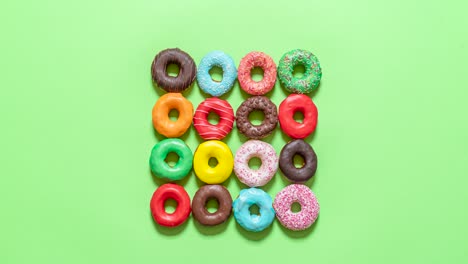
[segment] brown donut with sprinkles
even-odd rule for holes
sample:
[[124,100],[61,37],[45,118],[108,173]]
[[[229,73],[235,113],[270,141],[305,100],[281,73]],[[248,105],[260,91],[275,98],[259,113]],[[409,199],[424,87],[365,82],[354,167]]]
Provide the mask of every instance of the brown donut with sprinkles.
[[[266,137],[272,133],[276,127],[278,122],[278,115],[276,105],[270,100],[264,96],[254,96],[249,98],[241,104],[236,113],[236,123],[237,127],[242,134],[249,138],[254,139],[260,139]],[[255,110],[259,110],[263,112],[266,117],[260,125],[254,125],[250,122],[249,118],[249,114]]]
[[[156,55],[151,67],[152,79],[156,84],[167,92],[180,93],[189,87],[194,82],[197,72],[195,63],[191,56],[185,52],[177,48],[172,49],[167,49],[162,51]],[[167,74],[167,66],[171,64],[176,64],[179,68],[179,74],[174,77]]]
[[[194,115],[193,120],[194,126],[197,131],[201,137],[205,140],[220,140],[227,136],[230,132],[232,130],[235,117],[234,116],[234,112],[231,106],[227,101],[218,98],[212,97],[214,98],[209,98],[202,102],[197,108]],[[208,116],[211,111],[219,116],[219,123],[215,125],[216,124],[211,124],[208,120]]]

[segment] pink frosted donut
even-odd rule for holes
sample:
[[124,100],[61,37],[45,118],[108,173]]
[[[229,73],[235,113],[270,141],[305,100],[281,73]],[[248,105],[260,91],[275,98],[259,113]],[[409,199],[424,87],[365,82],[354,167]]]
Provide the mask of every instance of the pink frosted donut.
[[[270,91],[274,86],[276,79],[277,72],[276,65],[271,57],[266,54],[262,52],[251,52],[241,59],[238,69],[238,77],[239,83],[242,89],[249,94],[254,95],[263,95]],[[264,75],[262,80],[258,82],[252,80],[251,76],[251,72],[254,67],[259,67],[263,69]]]
[[[278,157],[274,149],[270,144],[257,140],[249,140],[242,145],[236,152],[234,164],[234,171],[240,181],[250,187],[256,187],[265,185],[270,181],[275,174],[278,168]],[[254,158],[255,157],[260,159],[262,163],[259,169],[255,170],[251,169],[248,164],[250,159]]]
[[[276,196],[273,205],[278,219],[283,226],[291,230],[297,231],[306,229],[312,225],[317,219],[319,212],[319,205],[316,197],[312,191],[307,186],[300,184],[291,184],[279,192]],[[301,205],[301,211],[296,213],[291,211],[291,205],[296,202]]]

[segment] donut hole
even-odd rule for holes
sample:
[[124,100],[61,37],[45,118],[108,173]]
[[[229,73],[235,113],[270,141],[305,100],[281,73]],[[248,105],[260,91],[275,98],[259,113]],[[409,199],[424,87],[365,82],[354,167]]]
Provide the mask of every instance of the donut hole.
[[211,157],[208,162],[208,164],[211,168],[215,168],[218,164],[218,160],[216,158],[212,157]]
[[168,115],[170,120],[173,121],[177,121],[179,117],[179,111],[175,109],[172,109],[170,110]]
[[255,111],[250,112],[248,118],[251,124],[255,126],[261,125],[263,122],[265,118],[265,115],[263,111],[257,110],[253,110]]
[[219,123],[220,119],[219,115],[213,112],[210,112],[208,115],[207,119],[210,124],[213,125],[217,125]]
[[294,166],[299,169],[304,167],[305,163],[304,159],[301,155],[297,154],[295,156],[294,154],[293,160]]
[[249,211],[251,215],[260,215],[260,208],[255,204],[249,207]]
[[257,170],[261,167],[262,163],[261,159],[257,157],[254,157],[250,159],[248,163],[249,168],[253,170]]
[[223,79],[223,72],[222,68],[218,66],[213,66],[209,71],[209,73],[211,77],[214,82],[221,82]]
[[172,152],[171,152],[166,156],[165,161],[170,167],[174,167],[178,162],[179,161],[179,157],[176,153]]
[[165,212],[169,214],[173,214],[176,210],[178,205],[177,201],[174,201],[176,200],[170,198],[170,199],[165,200],[164,204]]
[[293,67],[293,71],[292,74],[294,78],[296,78],[300,79],[304,77],[305,73],[305,69],[304,65],[300,64],[298,64]]
[[262,81],[264,77],[264,70],[260,67],[255,67],[250,71],[251,78],[253,81],[258,82]]
[[304,118],[304,114],[300,111],[296,111],[293,116],[293,118],[297,123],[301,123],[302,125]]
[[300,203],[298,202],[294,202],[291,206],[291,210],[293,213],[297,213],[301,211],[302,208]]
[[210,213],[214,213],[218,210],[219,206],[219,203],[217,199],[213,198],[208,200],[207,201],[205,205],[206,210]]
[[178,76],[180,72],[180,68],[178,64],[174,63],[169,63],[166,67],[166,72],[167,76],[174,77],[178,77]]

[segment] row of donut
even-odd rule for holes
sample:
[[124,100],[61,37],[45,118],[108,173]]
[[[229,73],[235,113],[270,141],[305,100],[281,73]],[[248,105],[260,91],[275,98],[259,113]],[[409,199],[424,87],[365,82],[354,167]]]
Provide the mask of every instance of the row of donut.
[[[202,58],[197,70],[194,60],[189,54],[179,49],[178,48],[164,50],[157,54],[153,61],[151,68],[151,72],[153,80],[157,85],[166,91],[172,93],[180,93],[192,85],[196,77],[199,86],[202,91],[213,96],[218,97],[226,93],[231,89],[235,82],[236,78],[239,80],[240,87],[249,94],[254,95],[263,95],[270,91],[274,86],[277,74],[280,81],[288,92],[302,94],[311,92],[318,87],[322,74],[320,64],[316,56],[307,50],[297,49],[285,53],[280,60],[277,68],[273,59],[268,55],[262,52],[253,51],[249,53],[241,59],[238,70],[233,60],[229,55],[221,51],[212,51]],[[213,80],[209,72],[214,67],[221,67],[223,72],[223,77],[221,81],[217,81]],[[251,70],[257,67],[262,68],[264,75],[262,80],[258,81],[251,80]],[[167,67],[171,64],[176,64],[179,68],[179,72],[177,76],[170,76],[167,71]],[[304,75],[298,78],[293,75],[294,67],[298,65],[303,65],[305,70]]]
[[[202,225],[211,226],[219,225],[227,220],[233,211],[236,222],[245,229],[249,231],[256,232],[262,231],[271,225],[276,215],[276,217],[283,226],[288,229],[297,231],[306,229],[312,225],[318,217],[319,207],[315,194],[306,186],[301,184],[292,184],[287,186],[278,193],[273,201],[269,195],[261,189],[256,188],[242,189],[239,195],[233,202],[229,192],[223,185],[206,185],[201,187],[195,194],[191,203],[189,195],[182,186],[170,183],[159,186],[151,198],[150,206],[153,217],[156,222],[162,226],[173,227],[178,226],[185,222],[191,211],[194,218]],[[213,213],[208,212],[205,207],[206,203],[214,197],[218,202],[219,206],[217,211]],[[168,199],[174,199],[178,205],[176,209],[173,213],[166,213],[164,202]],[[290,208],[296,202],[300,204],[301,208],[300,212],[292,212]],[[254,205],[257,205],[259,209],[259,214],[250,214],[250,207]]]
[[[271,100],[264,96],[253,96],[245,100],[237,109],[235,118],[233,109],[227,101],[214,97],[206,99],[199,104],[193,116],[193,106],[191,102],[185,98],[179,93],[167,93],[159,98],[152,110],[152,117],[154,128],[161,134],[169,138],[178,137],[182,136],[190,126],[193,120],[194,126],[200,136],[205,140],[220,140],[227,136],[233,128],[234,120],[236,120],[236,125],[240,132],[248,138],[255,139],[260,139],[265,137],[272,133],[277,126],[278,120],[282,130],[290,137],[296,139],[302,139],[307,137],[316,129],[318,114],[317,108],[309,96],[302,94],[290,94],[279,106],[279,116],[276,105]],[[256,110],[262,111],[265,117],[263,122],[259,125],[254,125],[249,119],[249,114]],[[212,112],[219,116],[219,123],[215,125],[208,122],[208,115]],[[179,118],[175,121],[170,120],[169,112],[174,109],[179,112]],[[294,118],[295,112],[301,112],[303,115],[303,122],[297,122]]]
[[[221,141],[217,140],[211,140],[201,143],[197,148],[193,156],[189,147],[180,139],[172,138],[162,140],[153,147],[150,158],[150,166],[151,170],[156,177],[172,181],[180,180],[184,178],[190,173],[192,166],[197,177],[203,182],[209,184],[220,184],[229,178],[233,170],[240,181],[250,187],[258,187],[266,185],[273,177],[276,173],[279,167],[284,176],[292,183],[304,183],[315,175],[317,167],[317,157],[312,147],[302,139],[296,139],[289,142],[282,148],[279,157],[272,146],[265,142],[257,140],[249,140],[240,146],[234,157],[229,147]],[[172,152],[176,153],[180,159],[173,167],[164,161],[167,155]],[[257,169],[253,169],[249,167],[249,160],[255,157],[261,160],[261,166]],[[293,161],[295,154],[304,158],[304,165],[297,169]],[[210,167],[209,162],[210,158],[215,158],[219,163],[214,167]]]

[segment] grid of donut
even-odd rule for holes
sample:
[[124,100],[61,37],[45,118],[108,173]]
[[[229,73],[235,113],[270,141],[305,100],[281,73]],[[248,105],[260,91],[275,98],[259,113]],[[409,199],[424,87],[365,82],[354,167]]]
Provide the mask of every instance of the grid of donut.
[[[270,56],[262,52],[254,51],[249,53],[242,58],[237,69],[232,57],[221,51],[213,51],[204,56],[197,66],[189,54],[177,48],[162,50],[155,57],[151,66],[152,79],[155,85],[167,92],[158,99],[152,110],[152,119],[155,130],[166,138],[158,142],[152,149],[149,162],[153,175],[165,182],[156,189],[150,201],[150,209],[156,224],[170,228],[183,224],[191,214],[201,225],[214,226],[222,224],[233,214],[237,223],[246,230],[253,232],[259,232],[269,227],[276,218],[285,228],[296,231],[308,229],[316,220],[319,213],[319,206],[316,196],[305,183],[315,175],[317,168],[317,156],[312,146],[304,140],[316,130],[318,116],[318,109],[308,94],[318,88],[322,74],[320,64],[316,56],[307,50],[295,49],[284,54],[277,65]],[[240,86],[250,97],[243,101],[235,113],[229,101],[218,98],[231,90],[237,79]],[[270,144],[262,140],[273,132],[279,123],[282,132],[291,138],[278,155]],[[278,168],[290,184],[275,195],[274,200],[262,189],[277,173]],[[191,102],[181,94],[196,81],[204,94],[210,96],[198,105],[195,111]],[[248,138],[234,154],[226,143],[222,141],[233,129],[234,123],[241,134]],[[197,177],[203,184],[191,199],[179,181],[190,175],[192,169]],[[231,175],[233,170],[239,181],[250,188],[242,189],[234,201],[228,189],[222,185]],[[192,124],[203,141],[193,152],[181,138]],[[289,94],[277,107],[266,95],[274,88],[277,78]],[[262,111],[265,119],[259,124],[252,123],[248,116],[255,111]],[[214,80],[209,72],[214,66],[222,69],[222,81]],[[259,81],[253,80],[251,76],[253,68],[262,68],[264,77]],[[177,204],[174,212],[168,213],[165,208],[165,202],[172,198]],[[219,206],[215,212],[209,212],[206,207],[208,200],[216,200]],[[171,63],[178,66],[179,71],[175,76],[168,73],[168,67]],[[249,161],[255,157],[261,161],[259,168],[250,168]],[[171,152],[179,158],[174,164],[170,164],[165,160]],[[294,68],[299,65],[305,68],[301,77],[294,74]],[[212,112],[220,118],[216,125],[209,121],[209,116]],[[294,163],[295,156],[300,156],[304,162],[298,166]],[[178,117],[174,120],[169,116],[172,110],[178,111]],[[299,112],[303,115],[303,121],[296,121],[294,115]],[[251,206],[258,206],[258,213],[251,213]],[[295,203],[301,205],[299,210],[292,210]],[[217,160],[215,165],[209,164],[212,159]]]

